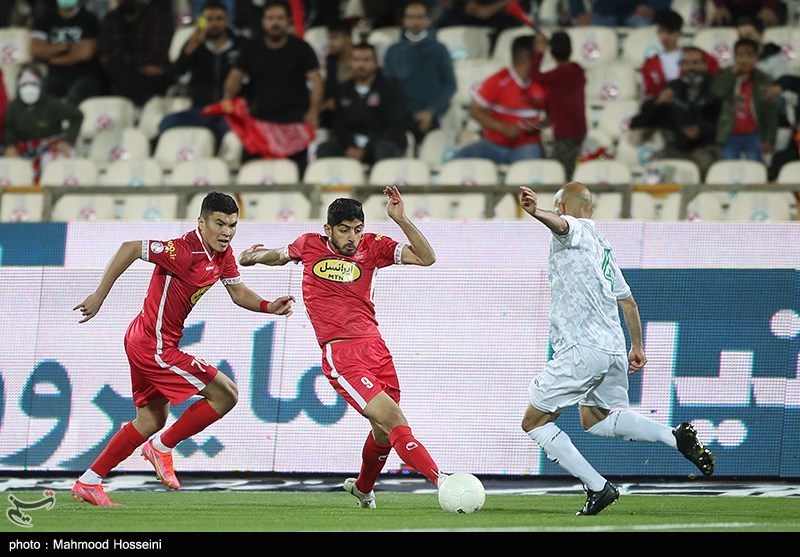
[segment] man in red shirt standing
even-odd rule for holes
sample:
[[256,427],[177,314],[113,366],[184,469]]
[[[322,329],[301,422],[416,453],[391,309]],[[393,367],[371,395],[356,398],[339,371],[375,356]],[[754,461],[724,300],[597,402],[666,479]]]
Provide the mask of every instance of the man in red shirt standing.
[[521,160],[542,158],[541,131],[546,119],[545,104],[547,99],[545,89],[537,82],[530,80],[529,73],[533,56],[533,39],[529,34],[515,38],[511,45],[512,64],[489,76],[471,93],[472,99],[468,114],[482,126],[481,139],[464,147],[455,153],[454,158],[487,158],[498,164],[509,164]]
[[[120,505],[110,501],[101,484],[104,477],[143,444],[142,456],[154,466],[157,476],[168,488],[177,489],[181,486],[173,471],[172,450],[179,442],[200,432],[230,411],[238,401],[238,391],[234,382],[210,364],[179,349],[186,318],[201,296],[218,281],[222,282],[235,304],[250,311],[289,316],[292,312],[293,296],[283,296],[272,302],[265,301],[243,283],[230,244],[236,232],[239,209],[234,199],[225,193],[211,192],[203,199],[197,228],[180,237],[166,241],[149,240],[124,242],[109,263],[96,290],[72,310],[81,310],[83,324],[97,314],[116,280],[139,258],[155,264],[142,310],[130,324],[125,335],[124,343],[131,370],[132,393],[137,417],[122,427],[91,466],[72,486],[74,499],[105,507]],[[185,410],[178,420],[165,431],[149,439],[166,425],[170,404],[181,404],[195,394],[204,397]]]
[[372,428],[363,447],[361,468],[358,477],[345,479],[344,489],[356,497],[361,508],[376,508],[374,486],[390,452],[394,448],[403,461],[421,473],[438,488],[447,476],[441,472],[423,444],[415,438],[399,405],[400,387],[392,357],[379,331],[372,296],[373,278],[378,269],[395,264],[430,266],[435,262],[435,253],[425,237],[405,214],[404,203],[396,187],[386,187],[384,192],[388,199],[387,213],[400,227],[410,243],[402,244],[388,237],[364,232],[364,214],[360,201],[341,197],[330,204],[323,235],[312,233],[303,234],[286,247],[265,250],[259,243],[244,251],[238,261],[244,267],[259,263],[272,266],[303,262],[304,266],[302,284],[303,300],[322,353],[322,370],[331,385],[349,404],[370,421]]

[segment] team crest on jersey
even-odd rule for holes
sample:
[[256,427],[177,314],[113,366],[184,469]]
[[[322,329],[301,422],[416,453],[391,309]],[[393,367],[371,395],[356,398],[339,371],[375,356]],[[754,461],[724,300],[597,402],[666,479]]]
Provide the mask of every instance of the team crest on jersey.
[[204,294],[210,289],[212,285],[210,285],[205,287],[201,288],[192,294],[190,298],[190,304],[195,305]]
[[314,275],[325,280],[342,283],[347,283],[354,282],[360,278],[361,274],[360,268],[353,262],[340,259],[325,259],[315,264],[312,270]]
[[157,254],[158,254],[164,251],[164,246],[161,242],[155,241],[150,244],[150,249],[152,253]]
[[382,236],[380,235],[375,235],[374,238],[375,241],[380,241],[382,240]]

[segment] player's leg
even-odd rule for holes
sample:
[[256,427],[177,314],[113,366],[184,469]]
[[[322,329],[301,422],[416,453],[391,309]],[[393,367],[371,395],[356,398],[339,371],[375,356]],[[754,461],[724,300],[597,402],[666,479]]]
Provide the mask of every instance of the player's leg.
[[344,482],[343,489],[358,499],[360,508],[376,508],[374,486],[385,465],[388,456],[392,448],[387,435],[373,422],[372,429],[368,434],[361,452],[362,461],[359,473],[356,478],[347,478]]
[[126,459],[140,446],[146,441],[148,436],[158,431],[166,422],[169,406],[168,402],[163,396],[147,402],[144,406],[137,408],[137,415],[133,422],[126,423],[111,439],[104,449],[89,468],[81,476],[72,487],[72,494],[75,499],[85,501],[98,506],[119,506],[110,501],[103,489],[101,482],[109,472]]
[[[603,437],[620,438],[633,441],[660,442],[680,451],[687,459],[694,463],[703,474],[709,475],[713,474],[714,456],[697,438],[694,428],[689,424],[681,424],[674,428],[656,421],[629,408],[628,387],[628,361],[623,355],[615,356],[585,349],[586,358],[606,359],[608,370],[603,381],[586,398],[580,409],[581,424],[587,432]],[[614,408],[610,412],[607,408]]]

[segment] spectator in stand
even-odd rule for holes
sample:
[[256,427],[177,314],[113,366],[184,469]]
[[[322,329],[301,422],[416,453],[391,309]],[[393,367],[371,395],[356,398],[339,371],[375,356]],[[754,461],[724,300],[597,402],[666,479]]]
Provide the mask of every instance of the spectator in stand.
[[[5,150],[5,142],[4,133],[6,113],[8,108],[9,102],[6,87],[3,85],[0,88],[0,154]],[[4,76],[2,68],[0,68],[0,84],[4,84]]]
[[447,47],[436,39],[435,30],[432,26],[426,3],[419,0],[412,0],[406,4],[403,14],[402,25],[403,33],[400,41],[391,45],[387,50],[384,63],[384,76],[400,81],[405,96],[407,117],[410,122],[409,126],[418,146],[428,132],[439,127],[441,119],[448,109],[457,87],[453,63]]
[[383,77],[379,68],[374,45],[361,43],[353,47],[350,63],[353,77],[339,86],[332,138],[318,145],[317,157],[348,157],[369,165],[383,159],[403,156],[407,146],[405,131],[405,110],[401,88],[396,81]]
[[328,51],[325,61],[326,65],[323,102],[320,117],[320,126],[326,128],[332,127],[336,103],[336,96],[340,85],[353,77],[350,61],[353,47],[351,28],[347,22],[340,20],[328,26]]
[[[643,95],[645,99],[655,97],[667,83],[680,77],[681,61],[685,48],[680,47],[680,40],[682,36],[683,19],[681,15],[673,10],[668,9],[656,13],[654,20],[662,51],[646,59],[641,68],[643,88]],[[713,56],[701,50],[705,60],[707,73],[715,76],[719,69],[719,63]]]
[[[191,10],[193,19],[196,20],[203,15],[207,4],[206,0],[191,0]],[[235,0],[220,0],[221,3],[228,17],[229,21],[234,21],[236,17],[236,4],[239,3]]]
[[751,17],[760,20],[765,27],[784,25],[787,19],[787,11],[785,3],[780,0],[713,0],[714,9],[709,19],[711,26],[733,26],[741,17]]
[[41,169],[50,160],[63,156],[74,156],[76,142],[84,116],[78,107],[44,92],[44,85],[41,71],[34,65],[27,65],[22,67],[16,81],[17,93],[16,98],[9,104],[5,115],[4,134],[5,147],[3,155],[10,157],[17,156],[27,158],[33,162],[37,183]]
[[225,80],[231,67],[238,61],[245,39],[230,27],[230,19],[225,4],[217,0],[206,0],[195,31],[186,41],[173,67],[175,75],[179,76],[189,73],[188,95],[192,100],[192,106],[188,110],[166,115],[161,121],[159,127],[159,134],[170,128],[181,126],[197,126],[206,127],[214,133],[218,145],[229,128],[224,116],[210,116],[201,114],[202,109],[210,104],[218,102],[223,98]]
[[[790,140],[785,148],[775,153],[770,164],[769,174],[770,180],[775,180],[782,166],[788,162],[800,160],[800,104],[795,102],[793,110],[786,113],[787,118],[787,126],[792,129]],[[800,77],[793,75],[784,75],[777,79],[776,84],[772,86],[768,89],[768,97],[777,99],[785,92],[789,92],[796,98],[800,97]],[[795,195],[800,199],[800,192],[795,192]]]
[[771,155],[774,147],[778,124],[778,112],[776,103],[769,95],[769,91],[774,82],[768,74],[756,68],[758,45],[750,39],[742,38],[737,40],[734,46],[734,58],[733,65],[720,71],[715,78],[712,87],[712,93],[721,99],[721,110],[717,128],[717,142],[722,145],[721,160],[737,160],[741,158],[759,161],[764,161],[763,154]]
[[569,0],[570,10],[574,25],[579,26],[593,25],[619,27],[642,27],[652,25],[654,16],[656,12],[670,8],[671,0],[599,0],[589,3],[584,2],[584,0]]
[[501,32],[509,28],[518,27],[522,24],[521,20],[507,12],[516,4],[521,12],[527,14],[531,12],[530,0],[451,0],[443,2],[445,9],[435,23],[436,28],[441,28],[451,26],[470,25],[491,28],[490,45],[493,49],[497,37]]
[[[539,83],[545,88],[548,100],[547,111],[553,135],[550,157],[561,162],[565,170],[567,181],[571,180],[587,131],[585,90],[586,78],[584,68],[579,64],[570,60],[572,52],[570,35],[564,31],[555,31],[549,41],[544,34],[537,34],[534,43],[535,53],[531,64],[530,77],[531,81]],[[556,62],[555,67],[545,72],[541,71],[541,64],[549,43],[552,56]]]
[[100,25],[97,16],[84,7],[79,0],[57,0],[56,8],[45,12],[34,23],[31,35],[30,50],[34,59],[47,65],[46,93],[63,99],[76,106],[86,98],[99,95],[103,92],[99,61],[97,54]]
[[542,158],[541,129],[545,126],[547,95],[543,86],[530,78],[534,47],[532,36],[524,35],[515,38],[511,46],[511,65],[496,72],[483,81],[473,92],[468,114],[482,126],[482,138],[476,142],[465,146],[454,154],[454,158],[487,158],[498,164],[510,164],[521,160]]
[[169,50],[174,28],[173,20],[167,17],[162,6],[152,0],[121,0],[117,8],[107,13],[101,24],[100,47],[100,60],[109,78],[111,94],[126,97],[132,100],[137,107],[142,107],[151,97],[165,95],[169,86],[173,84],[169,54]]
[[720,100],[710,92],[714,78],[707,71],[706,59],[702,50],[696,47],[686,47],[681,60],[680,78],[671,81],[653,97],[644,101],[639,113],[631,120],[631,129],[661,129],[665,142],[664,148],[653,154],[653,159],[677,158],[690,160],[697,164],[703,180],[710,165],[720,158],[720,146],[716,143],[717,126],[720,110]]
[[[262,17],[263,32],[260,36],[249,39],[245,44],[238,62],[231,69],[224,84],[224,99],[232,99],[241,94],[245,77],[250,78],[247,98],[251,115],[256,119],[279,123],[306,123],[318,129],[320,111],[323,94],[323,82],[317,55],[310,43],[290,33],[291,17],[289,4],[280,0],[271,0],[266,3]],[[289,156],[298,164],[301,175],[308,163],[308,148]]]
[[768,74],[774,79],[791,73],[787,60],[783,56],[781,46],[774,43],[764,43],[764,25],[762,21],[756,18],[750,17],[743,17],[738,20],[736,25],[739,38],[747,38],[752,40],[757,43],[759,49],[757,61],[757,68]]

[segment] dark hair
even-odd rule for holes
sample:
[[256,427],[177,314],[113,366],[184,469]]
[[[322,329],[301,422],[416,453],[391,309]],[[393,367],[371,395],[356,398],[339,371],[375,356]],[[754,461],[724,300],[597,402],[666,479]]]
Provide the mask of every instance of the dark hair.
[[751,47],[753,51],[757,54],[759,50],[758,44],[754,40],[747,38],[739,38],[734,44],[733,52],[735,53],[739,48],[741,46],[747,46]]
[[364,223],[364,214],[362,204],[358,200],[350,198],[337,198],[329,205],[327,213],[327,224],[332,227],[340,224],[345,221],[358,220]]
[[340,19],[330,22],[327,26],[327,31],[330,33],[339,33],[345,35],[352,35],[352,30],[351,26],[346,20]]
[[233,197],[224,193],[214,191],[206,195],[201,205],[200,218],[207,219],[213,212],[220,212],[227,215],[239,213],[239,208]]
[[427,3],[423,0],[408,0],[403,8],[403,14],[405,14],[407,8],[413,5],[420,5],[424,7],[426,15],[430,15],[430,11]]
[[657,27],[666,29],[668,31],[672,32],[681,31],[684,23],[683,17],[677,12],[671,9],[667,9],[654,13],[653,22]]
[[265,4],[262,13],[262,17],[265,12],[272,7],[279,6],[283,8],[287,16],[291,17],[292,13],[291,12],[291,8],[288,2],[284,0],[268,0]]
[[550,50],[553,58],[559,61],[566,61],[571,57],[572,51],[571,39],[568,33],[564,31],[555,31],[550,38]]
[[763,22],[759,18],[747,17],[746,16],[738,19],[736,23],[736,27],[747,25],[752,26],[760,34],[758,35],[763,35],[765,27]]
[[532,54],[534,47],[533,41],[534,37],[531,35],[525,34],[517,37],[512,41],[511,52],[512,61],[516,61],[521,56],[525,54]]
[[371,52],[376,62],[377,62],[377,56],[376,49],[374,45],[365,41],[362,41],[352,46],[353,51],[358,50],[367,50]]
[[220,0],[206,0],[203,5],[201,11],[205,11],[207,9],[219,9],[223,11],[227,14],[228,10],[225,4]]

